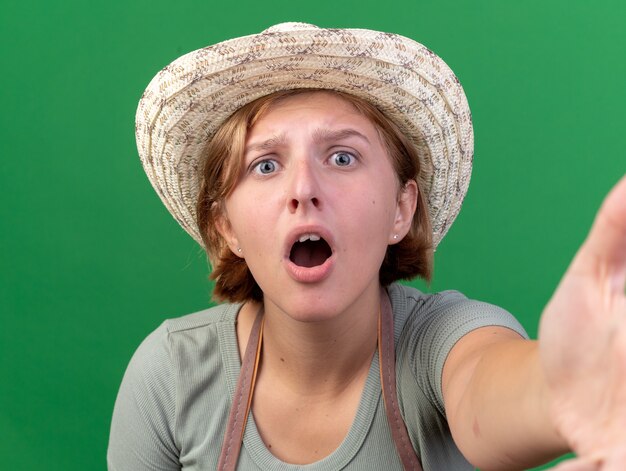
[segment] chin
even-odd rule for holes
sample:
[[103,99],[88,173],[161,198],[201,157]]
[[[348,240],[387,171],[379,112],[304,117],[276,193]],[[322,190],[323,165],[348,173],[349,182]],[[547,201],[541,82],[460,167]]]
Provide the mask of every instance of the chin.
[[273,305],[293,320],[309,323],[322,322],[334,319],[343,313],[349,310],[352,305],[361,298],[362,292],[358,289],[354,294],[345,290],[341,290],[321,284],[316,286],[304,286],[304,289],[286,289],[279,293],[278,297],[266,296],[266,301]]

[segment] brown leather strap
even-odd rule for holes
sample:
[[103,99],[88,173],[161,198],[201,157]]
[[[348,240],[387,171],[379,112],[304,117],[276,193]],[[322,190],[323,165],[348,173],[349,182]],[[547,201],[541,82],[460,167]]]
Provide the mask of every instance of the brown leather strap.
[[263,330],[263,308],[261,307],[257,313],[245,351],[240,373],[233,398],[233,404],[231,408],[217,469],[221,471],[235,471],[251,404],[253,391],[259,364]]
[[[423,471],[410,441],[406,427],[400,413],[397,400],[395,364],[394,330],[392,308],[387,294],[384,288],[381,292],[381,303],[378,322],[378,344],[380,372],[383,396],[388,422],[390,426],[392,437],[405,471]],[[263,309],[261,308],[258,312],[252,328],[242,363],[240,375],[238,379],[222,448],[218,464],[218,471],[234,471],[236,466],[251,405],[253,391],[259,364],[263,330]]]
[[405,470],[412,470],[421,471],[422,468],[410,441],[406,427],[400,412],[397,400],[394,337],[394,324],[391,303],[384,288],[381,293],[381,312],[379,316],[378,339],[378,345],[382,390],[388,422],[391,430],[393,440]]

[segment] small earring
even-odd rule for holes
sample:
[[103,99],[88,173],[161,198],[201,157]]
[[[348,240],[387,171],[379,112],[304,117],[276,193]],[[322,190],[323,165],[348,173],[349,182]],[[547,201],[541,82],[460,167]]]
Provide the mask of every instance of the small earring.
[[398,239],[398,235],[396,234],[394,234],[393,237],[394,240],[397,240]]
[[242,249],[239,247],[238,246],[237,251],[238,253],[242,253]]

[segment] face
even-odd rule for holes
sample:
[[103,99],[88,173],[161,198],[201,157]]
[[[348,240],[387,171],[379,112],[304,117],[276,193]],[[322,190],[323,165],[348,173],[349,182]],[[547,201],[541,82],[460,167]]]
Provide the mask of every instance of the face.
[[263,292],[266,309],[278,309],[296,319],[307,321],[323,320],[354,308],[358,301],[379,290],[378,273],[388,245],[399,242],[409,229],[415,208],[417,190],[414,181],[401,189],[387,153],[374,125],[348,102],[332,93],[314,92],[288,97],[274,104],[247,133],[243,172],[231,195],[225,200],[225,211],[217,226],[234,254],[243,257]]

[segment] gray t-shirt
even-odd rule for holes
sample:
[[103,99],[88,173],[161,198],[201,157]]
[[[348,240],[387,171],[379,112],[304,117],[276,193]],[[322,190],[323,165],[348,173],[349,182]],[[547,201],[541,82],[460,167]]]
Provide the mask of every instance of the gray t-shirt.
[[[143,342],[135,353],[124,376],[114,409],[107,459],[109,471],[178,470],[195,471],[216,469],[240,365],[235,326],[239,305],[226,304],[176,319],[166,321]],[[425,470],[473,470],[454,444],[446,420],[442,394],[441,379],[444,362],[453,345],[464,335],[477,328],[495,325],[511,328],[525,337],[524,329],[508,312],[496,306],[468,299],[458,292],[448,291],[435,294],[424,294],[413,288],[393,283],[388,289],[393,309],[397,364],[397,384],[399,403],[412,442]],[[239,470],[306,471],[365,470],[402,470],[387,422],[381,391],[377,353],[373,359],[354,421],[342,444],[330,456],[306,466],[287,464],[274,457],[261,441],[252,413],[248,420],[238,465]]]

